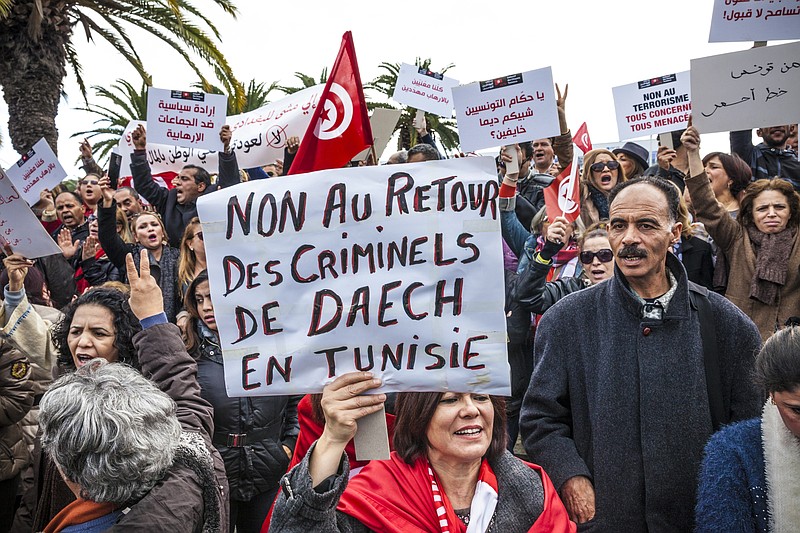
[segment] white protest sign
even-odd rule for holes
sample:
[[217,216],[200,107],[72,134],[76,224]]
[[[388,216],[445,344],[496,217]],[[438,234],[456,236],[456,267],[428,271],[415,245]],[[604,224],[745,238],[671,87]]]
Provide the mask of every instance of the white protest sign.
[[[232,129],[231,149],[235,153],[240,168],[250,168],[271,163],[282,156],[288,137],[294,136],[303,137],[311,120],[311,114],[325,85],[318,85],[303,90],[253,111],[228,117],[226,122]],[[153,174],[168,172],[178,173],[185,164],[193,164],[204,168],[213,174],[217,172],[218,162],[216,151],[195,148],[153,143],[148,130],[147,158]],[[130,176],[130,156],[134,149],[130,133],[142,122],[132,121],[126,128],[118,144],[122,157],[121,176]]]
[[[373,146],[377,159],[382,154],[391,139],[398,121],[402,113],[400,109],[377,108],[372,111],[370,118],[370,126],[373,136]],[[362,161],[366,159],[369,153],[372,148],[367,148],[353,158],[353,161]]]
[[61,253],[61,250],[44,228],[20,193],[16,190],[8,175],[0,167],[0,222],[0,245],[9,244],[14,252],[31,259]]
[[751,41],[786,40],[800,38],[800,2],[796,0],[732,0],[715,0],[709,38],[709,42],[728,42]]
[[39,201],[39,193],[45,189],[51,189],[58,185],[67,175],[47,141],[43,137],[7,171],[7,175],[24,200],[32,205]]
[[223,146],[219,136],[220,129],[225,124],[227,100],[227,96],[207,93],[152,88],[148,89],[147,125],[148,136],[154,143],[213,150],[221,150]]
[[656,77],[634,83],[612,88],[617,118],[619,140],[623,140],[687,128],[691,112],[690,73],[686,71]]
[[691,60],[691,80],[693,100],[693,123],[701,133],[723,132],[794,123],[800,121],[800,41],[783,45],[754,48],[749,50]]
[[453,88],[460,142],[463,151],[473,151],[481,149],[559,135],[560,131],[551,67],[473,83]]
[[393,94],[393,99],[402,104],[447,118],[452,117],[453,109],[452,88],[460,83],[454,79],[421,67],[403,63],[399,71]]
[[302,394],[316,392],[340,374],[366,369],[383,378],[382,391],[479,391],[507,396],[510,392],[506,347],[503,268],[498,203],[499,190],[493,158],[483,157],[400,165],[336,169],[240,184],[199,198],[197,208],[203,225],[215,318],[223,350],[228,396]]

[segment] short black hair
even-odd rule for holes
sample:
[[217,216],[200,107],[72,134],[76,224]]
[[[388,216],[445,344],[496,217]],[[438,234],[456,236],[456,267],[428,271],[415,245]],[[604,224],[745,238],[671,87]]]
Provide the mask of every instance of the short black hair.
[[140,198],[139,194],[133,187],[127,186],[119,186],[115,191],[115,192],[126,191],[136,200],[140,200]]
[[206,186],[206,190],[211,184],[211,177],[209,173],[203,168],[199,166],[192,164],[188,164],[183,167],[184,170],[188,169],[196,171],[194,178],[196,184],[204,183]]
[[519,146],[523,153],[525,160],[530,160],[533,156],[534,151],[533,150],[533,142],[531,141],[518,142]]
[[622,190],[635,185],[643,184],[653,186],[662,192],[665,196],[667,200],[669,209],[669,216],[672,221],[676,222],[680,220],[680,198],[678,190],[670,181],[656,176],[641,176],[636,178],[617,184],[612,190],[608,198],[609,207],[612,205],[615,199]]
[[83,202],[81,195],[77,191],[67,190],[63,190],[56,195],[55,194],[54,201],[62,194],[71,194],[78,203],[82,204]]
[[411,157],[418,154],[423,157],[423,161],[433,161],[441,159],[439,152],[436,148],[426,143],[419,143],[414,146],[408,150],[407,156],[407,160],[413,158]]
[[777,392],[793,392],[800,389],[800,326],[790,326],[779,330],[768,339],[756,358],[753,371],[754,381],[768,393]]

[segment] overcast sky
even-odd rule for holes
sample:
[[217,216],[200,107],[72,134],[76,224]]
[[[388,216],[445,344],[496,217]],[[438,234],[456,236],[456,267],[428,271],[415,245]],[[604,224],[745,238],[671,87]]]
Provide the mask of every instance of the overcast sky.
[[[483,2],[442,0],[420,3],[393,3],[356,0],[335,2],[303,0],[280,2],[238,0],[239,16],[235,21],[205,0],[194,1],[217,23],[222,36],[221,48],[241,81],[251,80],[296,85],[293,75],[297,71],[318,77],[323,68],[332,66],[344,32],[352,30],[363,82],[378,76],[380,62],[413,63],[416,57],[431,58],[434,71],[453,62],[448,75],[464,83],[550,66],[557,84],[570,83],[566,117],[573,131],[585,120],[594,144],[618,140],[611,87],[690,69],[690,59],[748,49],[753,43],[707,43],[713,0],[672,0],[668,2],[633,0],[572,0],[524,2]],[[134,28],[131,32],[156,87],[187,90],[196,79],[177,54],[154,38]],[[109,85],[120,77],[138,86],[140,82],[134,70],[102,40],[87,44],[82,31],[77,31],[74,39],[82,61],[87,85]],[[84,104],[72,74],[64,81],[68,100],[62,101],[57,122],[60,136],[58,149],[61,161],[71,175],[79,175],[74,165],[78,142],[69,135],[91,126],[92,116],[74,109]],[[8,136],[6,105],[0,102],[0,129],[5,145],[0,151],[0,164],[7,167],[18,159]],[[704,136],[702,151],[729,150],[726,133]]]

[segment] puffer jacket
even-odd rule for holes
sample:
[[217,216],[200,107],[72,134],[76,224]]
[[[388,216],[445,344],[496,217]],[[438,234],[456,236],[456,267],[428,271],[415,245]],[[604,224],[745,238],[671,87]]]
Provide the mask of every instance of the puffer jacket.
[[216,334],[199,324],[198,333],[202,343],[192,354],[197,361],[198,377],[202,397],[214,406],[214,428],[213,443],[224,460],[232,500],[249,501],[256,495],[274,489],[287,469],[290,460],[282,446],[284,445],[293,451],[299,430],[297,406],[302,396],[270,396],[230,398],[226,393],[222,354]]
[[0,341],[0,400],[0,480],[7,480],[15,477],[30,463],[31,457],[30,452],[23,437],[23,433],[20,422],[29,411],[34,401],[33,385],[30,381],[31,368],[27,358],[20,352],[12,347],[9,343]]

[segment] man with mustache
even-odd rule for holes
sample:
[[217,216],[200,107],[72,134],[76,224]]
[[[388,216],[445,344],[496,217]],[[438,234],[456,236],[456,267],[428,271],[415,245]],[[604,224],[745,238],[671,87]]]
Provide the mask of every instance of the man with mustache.
[[551,476],[572,519],[590,532],[675,532],[692,530],[697,473],[706,441],[719,425],[757,415],[762,399],[748,379],[753,357],[760,345],[759,331],[746,315],[722,297],[689,282],[681,262],[668,251],[681,234],[678,191],[671,183],[656,177],[642,177],[618,185],[610,194],[609,240],[615,257],[615,277],[564,298],[544,314],[535,337],[536,365],[522,407],[520,427],[526,449],[532,461],[543,466]]
[[750,165],[754,180],[763,179],[771,179],[778,177],[788,180],[794,186],[795,190],[800,192],[800,162],[796,151],[790,149],[786,146],[790,133],[790,125],[780,125],[782,126],[763,127],[756,130],[756,134],[764,141],[754,146],[752,142],[752,130],[730,132],[730,140],[731,152],[737,154]]

